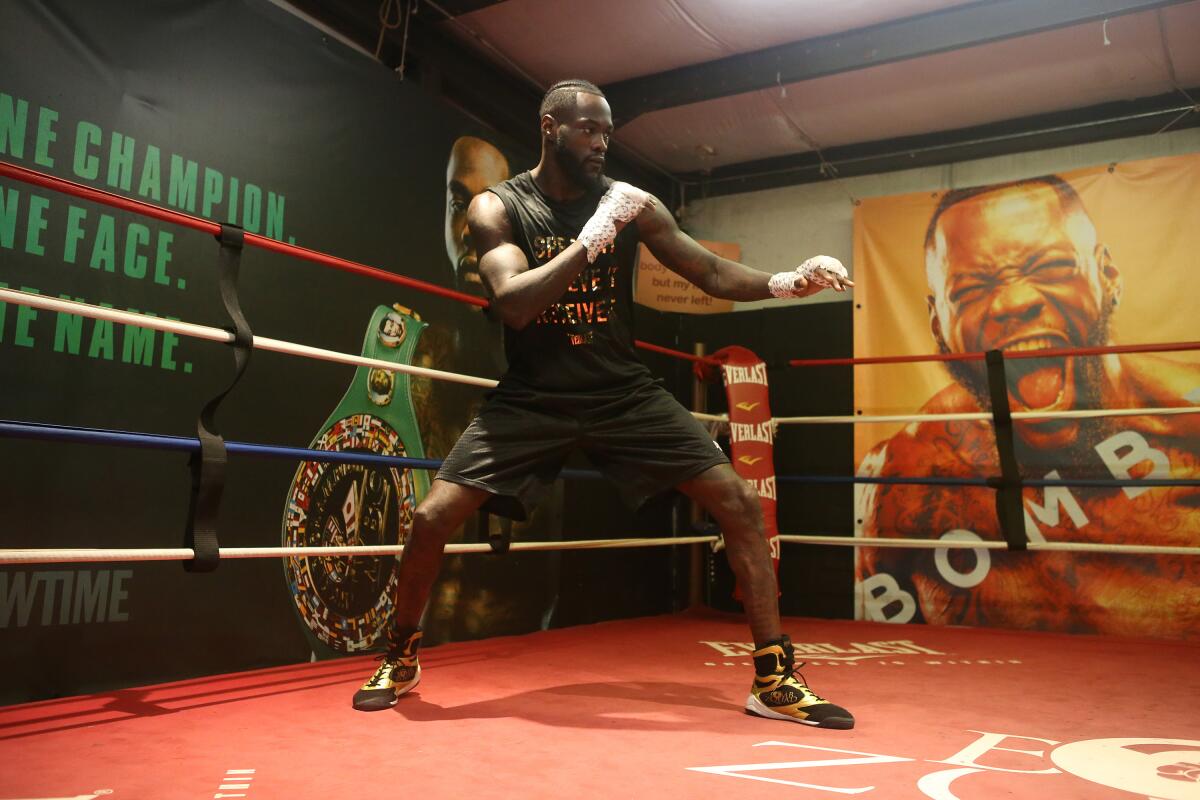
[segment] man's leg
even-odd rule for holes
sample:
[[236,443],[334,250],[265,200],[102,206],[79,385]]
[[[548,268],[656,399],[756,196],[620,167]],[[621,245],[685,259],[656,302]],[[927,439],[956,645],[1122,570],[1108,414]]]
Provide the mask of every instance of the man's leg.
[[756,646],[779,638],[782,632],[778,608],[778,589],[768,543],[764,537],[763,518],[759,500],[752,487],[734,472],[730,464],[721,464],[704,471],[698,476],[680,484],[678,488],[714,518],[723,533],[728,560],[741,588],[744,607]]
[[428,494],[414,512],[413,523],[400,563],[392,624],[386,633],[387,649],[374,673],[353,696],[353,708],[363,711],[384,710],[394,705],[400,697],[415,687],[420,681],[420,667],[417,655],[421,636],[419,625],[433,584],[439,574],[446,542],[458,527],[485,502],[489,495],[484,490],[435,479]]
[[490,495],[483,490],[435,478],[427,495],[414,512],[412,527],[400,562],[393,620],[394,627],[399,630],[416,629],[419,625],[432,587],[440,571],[445,545],[456,530],[483,505]]
[[764,538],[761,505],[752,487],[737,475],[729,464],[720,464],[679,485],[680,489],[714,517],[723,532],[729,562],[739,582],[744,606],[755,643],[754,661],[756,676],[745,706],[746,711],[761,716],[825,728],[848,729],[854,727],[854,717],[846,710],[815,694],[797,673],[793,648],[789,638],[782,634],[778,608],[778,590],[768,544]]

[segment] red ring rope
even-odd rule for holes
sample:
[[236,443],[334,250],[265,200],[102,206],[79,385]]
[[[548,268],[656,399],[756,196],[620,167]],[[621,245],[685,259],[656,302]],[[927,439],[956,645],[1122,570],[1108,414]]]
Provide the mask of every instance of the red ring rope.
[[[194,216],[77,183],[0,160],[0,176],[6,177],[145,216],[176,224],[215,236],[220,233],[220,224]],[[270,251],[293,256],[312,262],[485,308],[489,305],[488,300],[355,262],[251,233],[245,233],[245,244]],[[637,347],[682,359],[710,364],[718,364],[713,360],[636,340]]]
[[[220,224],[197,217],[87,186],[0,160],[0,176],[6,177],[193,229],[215,236],[220,233]],[[256,234],[246,233],[244,239],[246,244],[270,251],[293,256],[304,260],[485,308],[489,305],[487,300],[443,287]],[[1075,348],[1055,348],[1005,353],[1008,359],[1108,354],[1200,350],[1200,342],[1180,342],[1154,345],[1127,345]],[[984,353],[962,353],[821,359],[797,359],[787,362],[791,367],[983,360]],[[634,344],[643,349],[699,363],[718,365],[719,361],[636,340]]]
[[[221,224],[73,182],[5,162],[0,161],[0,175],[78,197],[190,228],[215,236],[220,233]],[[477,297],[312,250],[247,232],[244,237],[245,244],[267,250],[289,255],[342,270],[476,305],[486,307],[487,301]]]
[[[1175,342],[1175,343],[1118,345],[1066,348],[1051,348],[1003,353],[1006,359],[1016,359],[1092,355],[1120,353],[1170,352],[1200,350],[1200,342]],[[981,352],[885,356],[856,358],[804,359],[789,360],[788,365],[794,367],[841,365],[856,365],[984,360],[985,354]]]

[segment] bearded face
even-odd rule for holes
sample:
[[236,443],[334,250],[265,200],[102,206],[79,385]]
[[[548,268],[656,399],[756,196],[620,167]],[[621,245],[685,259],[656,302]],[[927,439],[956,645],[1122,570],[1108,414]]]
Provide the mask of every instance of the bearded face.
[[556,134],[554,156],[556,163],[571,182],[588,193],[596,192],[603,187],[603,176],[604,162],[602,157],[598,161],[590,149],[580,152],[578,147],[573,147],[572,136],[568,128],[561,127]]
[[553,138],[552,157],[559,172],[572,184],[585,193],[593,193],[603,188],[603,176],[610,139],[613,129],[611,110],[606,100],[601,96],[585,92],[577,92],[573,108],[561,110],[554,115],[543,118],[543,126],[553,124]]
[[[1102,345],[1109,342],[1113,301],[1119,290],[1116,271],[1108,261],[1107,251],[1097,245],[1094,226],[1081,207],[1066,202],[1052,186],[1028,183],[985,192],[948,207],[942,214],[927,258],[933,335],[943,353],[975,352],[999,349],[1009,352]],[[1102,359],[1095,357],[1007,359],[1009,405],[1016,411],[1059,410],[1094,407],[1099,403],[1104,376]],[[1077,421],[1055,420],[1018,425],[1024,439],[1040,448],[1076,442],[1081,427]],[[947,362],[953,377],[987,407],[988,394],[984,369],[979,362]]]

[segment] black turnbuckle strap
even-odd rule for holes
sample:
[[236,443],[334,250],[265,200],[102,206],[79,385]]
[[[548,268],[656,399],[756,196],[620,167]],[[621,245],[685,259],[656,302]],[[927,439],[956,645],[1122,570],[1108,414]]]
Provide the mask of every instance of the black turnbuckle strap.
[[227,453],[223,438],[218,431],[215,418],[218,407],[239,381],[247,368],[252,350],[253,334],[240,306],[237,285],[244,235],[240,226],[222,225],[218,237],[219,247],[218,284],[223,304],[233,324],[231,331],[235,337],[231,344],[234,355],[235,373],[228,387],[210,400],[203,408],[197,421],[197,431],[201,446],[199,453],[193,453],[189,460],[191,476],[191,495],[183,546],[194,551],[194,558],[183,563],[187,572],[207,572],[215,570],[219,562],[219,545],[217,533],[218,510],[225,485]]
[[988,350],[985,355],[992,419],[1000,467],[999,481],[988,481],[996,490],[996,509],[1001,531],[1008,545],[1009,550],[1026,550],[1028,543],[1024,523],[1021,480],[1015,452],[1015,441],[1003,354],[1000,350]]
[[480,529],[487,534],[489,545],[493,554],[507,554],[510,550],[512,523],[508,518],[499,517],[498,529],[494,534],[491,530],[489,514],[481,508],[480,517]]

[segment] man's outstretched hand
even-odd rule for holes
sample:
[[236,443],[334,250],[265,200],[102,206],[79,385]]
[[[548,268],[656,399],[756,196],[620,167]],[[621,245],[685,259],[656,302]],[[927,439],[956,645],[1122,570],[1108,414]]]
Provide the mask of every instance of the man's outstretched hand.
[[833,257],[822,255],[817,255],[805,261],[793,271],[777,273],[771,276],[768,282],[768,290],[771,296],[780,298],[809,296],[822,288],[831,288],[842,293],[856,284],[848,278],[848,272],[839,260]]
[[793,287],[799,292],[807,292],[810,283],[825,288],[832,288],[840,293],[855,285],[853,281],[849,280],[848,272],[840,261],[833,257],[822,255],[817,255],[803,262],[796,270],[796,279]]

